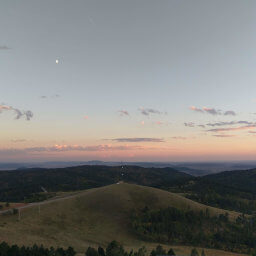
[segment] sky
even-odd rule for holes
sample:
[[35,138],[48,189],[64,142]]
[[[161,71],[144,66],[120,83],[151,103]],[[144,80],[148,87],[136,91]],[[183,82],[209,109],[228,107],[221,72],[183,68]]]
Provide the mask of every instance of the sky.
[[158,0],[17,0],[0,1],[0,162],[93,160],[116,161],[212,161],[235,160],[256,160],[256,30],[256,2],[252,0]]

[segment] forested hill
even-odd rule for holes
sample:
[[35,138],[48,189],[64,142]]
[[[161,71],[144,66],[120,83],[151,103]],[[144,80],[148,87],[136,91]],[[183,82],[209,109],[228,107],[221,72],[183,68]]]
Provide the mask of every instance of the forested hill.
[[215,182],[222,185],[228,186],[228,187],[240,190],[249,192],[256,193],[256,169],[252,169],[250,170],[230,171],[226,171],[221,173],[209,175],[206,176],[201,178],[202,182],[208,181]]
[[212,206],[231,210],[234,210],[250,214],[256,212],[256,169],[249,170],[233,171],[228,171],[216,174],[209,175],[202,177],[194,179],[193,183],[188,183],[179,190],[187,193],[187,197],[198,202]]
[[81,166],[56,169],[28,169],[12,171],[0,171],[0,201],[10,201],[14,202],[19,201],[28,201],[43,200],[42,195],[37,195],[43,191],[42,187],[49,192],[66,191],[82,190],[106,185],[116,183],[120,181],[155,187],[168,188],[175,185],[184,183],[192,178],[190,175],[183,173],[171,168],[146,168],[135,166],[117,166],[113,167],[109,166]]

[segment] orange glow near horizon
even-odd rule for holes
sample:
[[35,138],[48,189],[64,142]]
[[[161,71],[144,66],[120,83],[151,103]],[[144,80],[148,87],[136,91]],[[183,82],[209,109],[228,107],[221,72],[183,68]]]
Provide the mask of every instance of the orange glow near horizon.
[[40,160],[46,161],[47,159],[64,160],[99,160],[112,161],[116,160],[131,161],[175,161],[222,160],[253,160],[256,152],[256,144],[251,142],[256,138],[253,136],[249,136],[242,138],[238,137],[226,138],[219,138],[206,136],[202,137],[187,139],[173,139],[160,143],[108,143],[96,144],[91,141],[91,142],[85,145],[73,144],[59,144],[51,145],[44,144],[44,146],[32,146],[30,142],[28,147],[24,146],[25,142],[20,142],[24,145],[13,147],[14,146],[2,147],[1,152],[1,161],[10,161],[15,159]]

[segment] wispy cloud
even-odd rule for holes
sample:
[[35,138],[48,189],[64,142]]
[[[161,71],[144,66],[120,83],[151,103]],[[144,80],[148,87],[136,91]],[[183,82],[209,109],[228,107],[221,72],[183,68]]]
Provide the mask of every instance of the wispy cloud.
[[152,114],[155,114],[159,115],[163,114],[167,114],[167,112],[162,112],[156,109],[150,108],[140,108],[139,110],[142,115],[148,116]]
[[186,140],[187,138],[188,137],[179,136],[170,137],[173,139],[180,140]]
[[227,126],[240,124],[251,125],[256,124],[255,122],[245,121],[232,121],[228,122],[222,122],[208,123],[205,125],[213,127],[218,126]]
[[10,50],[12,48],[10,48],[5,45],[0,45],[0,50]]
[[228,128],[220,128],[206,130],[209,132],[223,132],[232,131],[247,130],[255,129],[256,125],[249,125],[245,126],[234,127],[230,128],[232,127]]
[[229,111],[225,111],[224,114],[224,115],[228,115],[235,116],[236,114],[234,111],[230,110]]
[[234,116],[236,115],[235,111],[231,110],[225,111],[223,112],[222,110],[218,110],[214,108],[205,107],[201,108],[195,107],[196,106],[192,106],[191,105],[190,110],[201,113],[207,113],[211,115],[224,115],[228,116],[229,115]]
[[126,110],[119,110],[118,112],[120,116],[129,116],[129,112]]
[[140,150],[145,148],[141,146],[134,146],[122,145],[118,146],[106,145],[84,146],[74,145],[53,145],[55,146],[47,147],[32,147],[21,149],[14,148],[4,149],[0,149],[0,154],[19,153],[30,153],[59,152],[79,151],[92,152],[117,151]]
[[160,138],[114,138],[116,139],[112,139],[112,141],[121,142],[165,142],[164,139]]
[[224,138],[232,137],[235,137],[235,135],[219,134],[212,135],[215,137]]
[[25,111],[15,108],[11,106],[5,105],[0,105],[0,113],[2,113],[4,111],[11,111],[16,115],[15,119],[18,119],[16,120],[23,118],[21,117],[26,117],[24,118],[28,121],[32,119],[33,115],[32,111],[29,110]]
[[159,126],[167,126],[171,124],[170,122],[166,121],[156,121],[151,124],[153,124]]
[[28,141],[25,139],[12,139],[12,142],[16,143],[20,143]]
[[217,115],[222,113],[220,111],[215,109],[216,108],[211,108],[203,107],[203,110],[207,113],[208,113],[212,115]]
[[194,106],[191,106],[190,109],[196,112],[204,113],[205,112],[201,109]]
[[196,125],[192,122],[186,122],[183,124],[187,127],[194,127]]
[[59,94],[55,94],[53,95],[49,95],[51,96],[43,95],[39,97],[42,99],[47,99],[54,98],[58,98],[61,96]]

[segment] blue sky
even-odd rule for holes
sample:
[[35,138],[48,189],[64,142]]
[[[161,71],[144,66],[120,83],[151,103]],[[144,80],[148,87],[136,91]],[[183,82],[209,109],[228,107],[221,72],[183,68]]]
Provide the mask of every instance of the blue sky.
[[[200,0],[188,1],[176,0],[160,1],[128,0],[109,1],[26,0],[20,1],[8,0],[0,4],[0,72],[1,106],[13,107],[9,110],[3,109],[0,115],[2,126],[0,137],[0,161],[10,160],[95,159],[113,160],[117,159],[132,160],[169,160],[252,159],[255,152],[253,130],[255,120],[256,90],[255,62],[256,50],[255,15],[256,5],[255,1],[214,1]],[[211,132],[207,127],[197,126],[218,122],[226,122],[222,126],[227,128],[231,127],[239,129]],[[210,114],[202,107],[223,111],[234,111],[235,115]],[[250,122],[250,128],[238,128],[247,124],[232,123],[240,121]],[[28,122],[24,111],[31,111],[33,116]],[[192,111],[191,106],[202,109],[202,111]],[[154,110],[145,115],[142,109]],[[127,138],[126,143],[122,140],[117,143],[117,138]],[[17,108],[23,115],[17,119]],[[121,115],[121,110],[127,111],[130,115]],[[108,149],[96,148],[107,145],[112,148]],[[89,147],[97,147],[92,151],[84,150]],[[192,128],[183,124],[193,122]],[[154,139],[145,142],[145,137]],[[42,148],[38,154],[35,148]],[[218,153],[219,148],[223,148],[223,152]],[[131,142],[135,138],[143,139]],[[162,143],[153,140],[162,139]],[[127,147],[120,150],[120,146]]]

